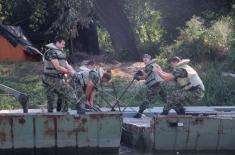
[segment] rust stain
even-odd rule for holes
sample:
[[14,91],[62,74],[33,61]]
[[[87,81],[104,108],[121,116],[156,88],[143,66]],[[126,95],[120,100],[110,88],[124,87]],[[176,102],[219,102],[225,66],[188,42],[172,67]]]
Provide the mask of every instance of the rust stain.
[[45,131],[46,136],[47,135],[54,136],[55,135],[55,131],[54,128],[47,128]]
[[114,116],[118,118],[121,116],[119,115],[112,114],[102,113],[94,113],[90,115],[91,119],[97,119],[101,118],[102,120],[102,118],[113,117]]
[[20,124],[23,124],[27,121],[23,118],[19,118],[18,121]]
[[79,127],[74,129],[73,128],[73,132],[87,132],[88,130],[88,129],[83,127]]
[[88,132],[88,129],[84,127],[76,127],[78,128],[74,128],[71,132],[70,130],[67,135],[70,136],[80,132]]
[[0,132],[0,143],[3,144],[6,140],[6,133],[4,132]]
[[92,119],[98,119],[98,117],[102,117],[101,114],[91,114],[90,117]]
[[44,134],[47,135],[54,136],[55,134],[55,129],[53,127],[49,127],[49,120],[46,120],[44,123],[45,129]]

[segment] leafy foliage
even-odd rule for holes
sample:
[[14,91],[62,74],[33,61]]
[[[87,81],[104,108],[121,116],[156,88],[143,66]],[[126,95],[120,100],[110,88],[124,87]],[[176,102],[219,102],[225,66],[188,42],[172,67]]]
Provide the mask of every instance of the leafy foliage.
[[43,0],[31,0],[32,13],[29,18],[30,22],[30,25],[29,26],[32,31],[37,31],[39,30],[41,25],[43,25],[46,21],[46,17],[48,16],[47,3]]
[[[201,75],[206,87],[206,94],[201,104],[204,105],[229,105],[234,104],[234,80],[227,77],[223,77],[221,73],[226,65],[229,71],[235,72],[235,46],[234,39],[235,7],[234,2],[225,0],[205,1],[199,4],[196,0],[189,1],[187,0],[182,1],[148,0],[131,0],[133,1],[121,0],[125,5],[125,12],[129,20],[136,35],[137,44],[140,50],[156,56],[157,62],[165,69],[169,69],[167,58],[176,55],[192,59],[192,62],[199,63],[202,65]],[[20,25],[28,32],[46,32],[61,33],[68,38],[75,38],[78,34],[78,30],[92,22],[92,18],[95,20],[93,12],[93,5],[94,0],[50,0],[0,0],[0,23],[14,25]],[[14,72],[17,72],[18,67],[23,67],[25,65],[15,65],[13,68],[13,74],[8,77],[1,77],[0,82],[22,91],[31,94],[30,103],[30,107],[38,107],[45,102],[45,97],[42,91],[42,84],[38,75],[30,75],[19,78]],[[105,51],[113,51],[111,40],[109,34],[102,25],[98,21],[94,21],[97,25],[100,47]],[[131,105],[138,105],[137,101],[144,99],[144,90],[140,87],[133,87],[123,99],[127,103]],[[19,107],[15,100],[9,97],[0,96],[1,100],[0,108],[10,108]],[[119,92],[124,89],[127,83],[126,81],[117,81],[118,87],[120,87]],[[127,57],[128,51],[124,49],[119,56],[124,58]],[[216,62],[216,66],[202,64],[209,61],[209,63]],[[168,38],[175,38],[174,42],[169,42]],[[208,2],[209,6],[203,6]],[[215,69],[218,65],[220,69]],[[194,14],[198,16],[191,16]],[[175,32],[177,28],[178,33]]]
[[[16,63],[18,64],[12,63],[7,63],[1,62],[0,67],[0,69],[7,68],[10,70],[10,74],[9,74],[5,76],[0,75],[0,83],[13,88],[19,91],[30,95],[29,102],[29,108],[38,108],[42,105],[44,104],[45,106],[46,99],[45,95],[43,92],[43,88],[41,80],[41,76],[38,75],[38,72],[35,72],[35,70],[29,70],[29,68],[33,69],[35,67],[33,63]],[[10,96],[1,95],[1,94],[5,94],[4,92],[0,91],[0,99],[1,103],[0,105],[0,109],[10,109],[21,108],[20,104],[19,103],[14,97]]]
[[6,20],[11,16],[12,16],[14,4],[13,6],[14,2],[14,0],[0,0],[0,23],[2,23]]
[[164,32],[164,30],[160,23],[161,23],[161,16],[159,12],[152,7],[152,5],[151,0],[141,1],[143,0],[137,0],[133,1],[124,1],[125,5],[125,9],[127,16],[128,16],[133,28],[135,32],[139,42],[139,46],[140,50],[147,51],[151,53],[154,53],[156,46],[156,42],[159,42]]
[[65,37],[67,35],[72,37],[73,38],[77,36],[78,34],[78,24],[82,26],[87,26],[91,20],[91,13],[93,5],[93,0],[85,0],[87,1],[81,0],[66,0],[68,1],[60,0],[55,0],[55,6],[58,10],[58,16],[56,20],[55,20],[50,28],[50,30],[60,30],[58,31],[64,33]]
[[165,50],[170,50],[171,55],[178,55],[184,57],[188,57],[196,61],[200,61],[205,60],[205,58],[209,59],[210,60],[220,60],[229,54],[228,53],[228,52],[233,41],[232,36],[233,32],[234,33],[232,21],[230,17],[223,17],[219,19],[215,22],[208,28],[206,28],[204,21],[202,18],[194,16],[190,21],[186,22],[186,25],[184,29],[180,29],[180,35],[176,41],[175,42],[175,43],[165,48]]
[[110,36],[108,32],[102,25],[98,24],[97,24],[98,40],[100,47],[103,51],[110,52],[114,52],[114,48],[113,50],[111,39]]
[[215,106],[224,105],[234,105],[235,101],[235,80],[231,78],[222,76],[221,71],[214,68],[212,68],[207,71],[201,76],[204,83],[205,87],[206,90],[205,95],[201,103],[202,105]]

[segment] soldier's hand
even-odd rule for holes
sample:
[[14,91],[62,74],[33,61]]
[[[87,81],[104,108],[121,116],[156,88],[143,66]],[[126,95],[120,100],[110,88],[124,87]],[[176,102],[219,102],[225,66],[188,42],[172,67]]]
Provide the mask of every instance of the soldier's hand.
[[133,79],[138,81],[142,78],[140,77],[143,76],[143,72],[140,70],[139,70],[134,74]]
[[69,73],[71,76],[75,74],[77,72],[74,70],[70,70],[69,68]]
[[139,70],[135,73],[137,74],[135,75],[142,76],[144,75],[143,71]]

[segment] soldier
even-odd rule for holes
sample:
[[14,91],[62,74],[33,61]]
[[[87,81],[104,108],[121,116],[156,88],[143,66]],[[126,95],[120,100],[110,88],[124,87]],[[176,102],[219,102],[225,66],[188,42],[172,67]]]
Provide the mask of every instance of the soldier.
[[[185,110],[183,106],[186,103],[191,102],[196,102],[200,100],[204,95],[205,88],[204,87],[203,83],[198,74],[193,68],[187,64],[191,61],[188,59],[182,59],[182,61],[179,57],[175,56],[170,59],[170,64],[173,69],[172,73],[168,73],[161,70],[161,68],[157,67],[154,68],[154,72],[161,76],[166,82],[161,83],[162,90],[164,90],[164,95],[163,99],[166,103],[166,104],[163,109],[162,115],[168,115],[168,113],[170,109],[174,109],[175,110],[177,114],[185,114]],[[171,80],[176,81],[175,85],[170,84],[168,81],[173,81]]]
[[[72,66],[68,64],[67,60],[66,59],[66,55],[63,50],[65,46],[65,40],[61,37],[56,37],[54,43],[52,43],[45,46],[49,48],[45,53],[43,57],[44,61],[44,67],[43,84],[46,92],[48,103],[48,112],[53,112],[53,104],[55,100],[57,94],[59,99],[64,99],[64,100],[61,111],[63,112],[67,112],[68,110],[68,105],[78,104],[77,103],[77,98],[75,92],[71,86],[63,79],[65,74],[66,75],[73,75],[75,72]],[[81,105],[77,105],[77,110],[78,114],[84,114],[85,110],[81,108]]]
[[[85,103],[85,107],[88,109],[92,109],[93,108],[93,104],[97,89],[101,83],[102,82],[106,82],[110,80],[111,78],[111,73],[103,73],[105,72],[101,69],[103,68],[95,68],[95,64],[92,60],[88,62],[86,66],[84,66],[80,67],[82,71],[75,73],[73,77],[72,78],[72,83],[71,85],[78,91],[76,92],[81,92],[81,89],[85,95],[86,99]],[[81,97],[80,93],[76,93],[80,96],[77,97],[81,98]]]
[[134,115],[134,118],[141,118],[143,113],[145,109],[149,107],[150,103],[153,103],[154,99],[157,94],[161,93],[160,90],[160,84],[163,80],[164,81],[159,75],[155,74],[154,75],[153,68],[156,67],[161,67],[157,64],[156,64],[154,59],[152,60],[151,61],[151,56],[147,54],[144,54],[143,59],[144,64],[145,62],[145,66],[144,73],[143,71],[141,76],[140,72],[137,72],[137,74],[135,74],[134,79],[138,80],[146,80],[145,83],[147,87],[147,100],[143,101],[142,103],[139,107],[139,109],[138,113]]

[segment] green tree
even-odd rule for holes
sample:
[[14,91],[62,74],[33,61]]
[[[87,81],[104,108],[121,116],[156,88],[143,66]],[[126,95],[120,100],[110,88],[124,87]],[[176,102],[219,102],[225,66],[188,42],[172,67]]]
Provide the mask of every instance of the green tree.
[[93,6],[93,0],[85,0],[87,1],[81,0],[65,0],[67,1],[61,0],[54,0],[55,4],[54,5],[57,9],[57,15],[58,15],[55,21],[54,21],[48,31],[59,30],[59,33],[63,33],[69,38],[75,38],[78,34],[78,24],[84,26],[88,26],[92,18],[91,14]]
[[161,17],[160,12],[153,7],[153,3],[151,0],[147,0],[143,1],[141,0],[127,1],[123,0],[125,4],[125,11],[128,17],[135,32],[138,42],[138,46],[140,50],[145,52],[154,53],[156,54],[156,49],[159,47],[157,47],[160,42],[165,31],[161,24]]
[[149,0],[141,1],[143,0],[135,0],[133,1],[125,1],[125,7],[126,13],[128,16],[135,31],[139,38],[140,42],[140,43],[153,42],[159,41],[161,37],[163,32],[164,32],[162,27],[161,26],[160,21],[161,23],[161,17],[159,12],[152,7],[152,2]]
[[11,15],[12,17],[14,0],[0,0],[0,23],[8,22],[7,21],[7,20]]

